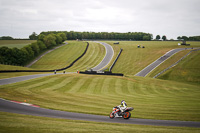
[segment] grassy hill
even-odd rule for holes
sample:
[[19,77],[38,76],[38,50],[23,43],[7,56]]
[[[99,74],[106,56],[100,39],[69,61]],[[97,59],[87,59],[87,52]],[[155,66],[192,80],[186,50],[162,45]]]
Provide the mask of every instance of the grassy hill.
[[195,83],[200,85],[200,51],[196,51],[194,52],[193,52],[183,60],[177,65],[174,67],[167,71],[163,74],[159,76],[159,79],[171,80],[175,81],[191,83]]
[[48,108],[62,110],[76,112],[86,113],[104,115],[108,115],[111,110],[113,106],[120,104],[121,99],[126,99],[128,106],[132,106],[136,109],[133,112],[133,117],[136,118],[163,119],[179,120],[194,121],[200,121],[200,107],[199,105],[200,101],[199,96],[200,98],[199,88],[198,86],[169,81],[148,78],[136,77],[124,77],[102,76],[75,74],[71,75],[67,74],[61,75],[55,75],[21,82],[13,84],[0,86],[0,97],[12,100],[22,101],[27,100],[27,102],[35,104],[45,108]]
[[155,69],[152,71],[147,75],[145,76],[149,77],[153,77],[152,78],[159,73],[165,69],[169,67],[173,64],[175,63],[188,53],[188,52],[192,50],[184,50],[182,51],[181,51],[177,53],[171,57],[166,60],[166,61],[161,64]]
[[35,69],[48,70],[57,69],[65,67],[69,65],[83,53],[85,49],[87,44],[84,42],[80,42],[72,41],[68,43],[68,44],[61,47],[49,53],[44,56],[34,64],[29,68],[31,68]]
[[70,68],[65,71],[72,72],[74,72],[78,70],[80,71],[84,71],[88,69],[88,68],[92,68],[99,64],[103,59],[106,53],[104,46],[100,44],[93,42],[89,42],[89,44],[90,44],[88,49],[85,55],[79,60]]
[[[126,74],[127,75],[134,75],[150,64],[170,50],[173,49],[178,48],[187,47],[189,46],[178,46],[177,44],[181,42],[175,41],[171,41],[173,42],[167,41],[121,41],[120,44],[114,45],[114,41],[110,41],[109,43],[108,41],[106,42],[113,46],[116,53],[118,53],[120,48],[124,49],[118,61],[114,67],[113,70],[113,72],[117,72]],[[200,46],[200,42],[187,42],[191,44],[190,48],[191,47],[198,47]],[[145,48],[137,48],[138,45],[145,46]]]
[[[42,107],[47,108],[67,111],[94,114],[103,115],[108,116],[111,111],[113,106],[119,105],[122,99],[126,100],[128,106],[133,106],[132,117],[135,118],[158,119],[171,120],[194,121],[200,121],[200,107],[199,72],[199,52],[194,52],[174,68],[159,77],[161,79],[153,79],[148,77],[150,77],[159,71],[175,62],[189,51],[183,51],[173,56],[176,58],[170,58],[147,77],[135,77],[134,74],[135,74],[151,63],[171,49],[185,47],[176,45],[180,42],[171,42],[153,41],[149,42],[135,41],[123,41],[118,45],[114,45],[112,40],[107,42],[113,46],[115,53],[114,58],[122,47],[124,50],[118,61],[113,69],[113,72],[125,73],[125,77],[102,76],[75,74],[51,75],[53,76],[44,77],[7,85],[0,86],[0,97],[12,100],[22,101],[27,100],[28,103],[39,105]],[[19,132],[33,131],[38,132],[44,132],[43,128],[47,132],[65,131],[80,132],[96,131],[101,132],[121,131],[132,132],[199,132],[198,129],[192,128],[165,127],[145,126],[121,124],[113,124],[65,120],[48,118],[5,113],[0,113],[1,118],[0,123],[0,130],[14,130],[17,128]],[[91,42],[87,53],[71,68],[66,71],[86,70],[84,68],[90,68],[98,64],[103,58],[105,54],[105,50],[102,45]],[[70,56],[63,55],[67,51],[74,52],[73,55],[78,56],[77,47],[83,50],[86,45],[80,41],[78,45],[73,42],[72,41],[70,49],[65,48],[65,50],[59,49],[52,54],[46,55],[44,62],[48,63],[47,59],[54,56],[61,56],[56,60],[62,60],[66,56],[66,58],[70,58]],[[200,42],[188,42],[193,47],[200,47]],[[137,45],[144,45],[145,49],[137,48]],[[56,63],[52,61],[49,68],[54,67]],[[48,64],[44,67],[48,68]],[[41,68],[38,64],[38,69]],[[40,131],[36,129],[41,129]]]
[[[48,70],[49,69],[57,69],[65,67],[69,65],[82,54],[85,50],[87,43],[85,42],[69,41],[67,45],[61,47],[47,54],[41,58],[41,59],[31,66],[31,68],[36,69]],[[93,67],[100,63],[103,58],[105,55],[105,49],[102,45],[92,42],[90,42],[89,48],[84,56],[74,64],[72,68],[65,70],[70,72],[80,70],[85,70],[88,68],[89,68]]]

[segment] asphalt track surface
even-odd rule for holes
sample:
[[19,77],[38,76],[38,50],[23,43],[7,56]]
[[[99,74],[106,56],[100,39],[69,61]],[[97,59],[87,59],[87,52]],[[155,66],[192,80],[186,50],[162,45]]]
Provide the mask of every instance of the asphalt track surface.
[[[75,113],[62,111],[47,109],[37,107],[29,106],[17,103],[2,99],[0,99],[0,111],[13,113],[30,115],[37,116],[66,119],[77,120],[92,121],[97,122],[116,123],[134,124],[141,125],[145,125],[164,126],[170,126],[189,127],[195,127],[200,128],[200,122],[182,121],[162,120],[141,119],[132,118],[128,120],[124,120],[123,118],[117,118],[111,119],[107,116],[94,115],[88,114]],[[55,74],[52,73],[48,74],[42,74],[23,76],[5,79],[0,79],[0,85],[2,85],[14,83],[22,81],[31,79],[46,76],[53,75]],[[109,58],[108,60],[103,63],[101,62],[98,66],[94,67],[94,70],[99,70],[106,66],[110,61],[113,58]],[[114,51],[111,49],[106,52],[106,55],[110,52],[108,51]],[[106,49],[108,44],[103,43]],[[132,117],[134,117],[134,111],[132,111]],[[113,56],[113,54],[109,54],[109,57]],[[105,65],[100,65],[100,64],[104,64]],[[104,56],[106,57],[104,59],[108,57]]]
[[191,48],[177,48],[179,49],[174,49],[168,52],[164,55],[162,56],[151,64],[146,67],[135,75],[135,76],[139,76],[144,77],[157,67],[166,60],[173,55],[178,52],[184,50],[193,49]]
[[[161,120],[141,119],[131,118],[127,120],[126,120],[122,118],[118,118],[110,119],[108,113],[108,116],[104,116],[87,114],[76,113],[61,111],[48,109],[36,107],[29,106],[17,103],[2,99],[0,99],[0,111],[13,113],[29,115],[46,117],[57,118],[66,119],[77,120],[92,121],[96,122],[115,123],[134,124],[141,125],[145,125],[164,126],[168,126],[187,127],[193,127],[200,128],[200,122],[181,121]],[[132,115],[134,116],[134,111],[132,111]]]
[[104,46],[106,50],[106,54],[104,58],[98,65],[91,69],[94,71],[98,71],[102,69],[108,65],[112,59],[113,55],[114,55],[114,51],[112,47],[113,46],[111,46],[108,44],[103,42],[99,42],[95,41],[97,43],[99,43]]

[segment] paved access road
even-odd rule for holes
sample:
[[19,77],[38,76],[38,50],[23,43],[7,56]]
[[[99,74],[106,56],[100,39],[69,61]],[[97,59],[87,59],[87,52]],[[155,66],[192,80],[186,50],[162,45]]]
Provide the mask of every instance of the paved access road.
[[113,55],[114,55],[114,51],[112,47],[113,46],[111,46],[108,44],[103,42],[99,42],[95,41],[96,43],[100,43],[101,44],[105,47],[106,51],[106,54],[104,58],[98,65],[91,69],[94,71],[98,71],[102,69],[108,65],[112,59]]
[[186,49],[193,49],[191,48],[177,48],[179,49],[174,49],[168,52],[164,55],[155,61],[151,64],[146,67],[135,75],[135,76],[139,76],[144,77],[157,67],[166,60],[173,55],[178,52]]
[[[42,108],[29,106],[13,102],[2,99],[0,99],[0,111],[13,113],[24,114],[28,115],[39,116],[55,118],[69,119],[76,120],[93,121],[97,122],[116,123],[135,124],[146,125],[165,126],[171,126],[190,127],[196,127],[200,128],[200,122],[178,121],[162,120],[141,119],[137,119],[135,118],[127,120],[126,120],[122,118],[118,118],[110,119],[108,113],[108,116],[93,115],[87,114],[75,113],[62,111],[46,109]],[[132,111],[132,115],[134,118],[134,111]]]

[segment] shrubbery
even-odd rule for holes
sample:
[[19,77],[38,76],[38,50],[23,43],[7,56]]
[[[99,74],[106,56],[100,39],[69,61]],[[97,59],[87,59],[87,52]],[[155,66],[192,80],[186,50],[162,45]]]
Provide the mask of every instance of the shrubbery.
[[18,65],[22,66],[24,65],[45,50],[57,45],[62,44],[62,42],[66,40],[66,34],[64,33],[57,33],[55,34],[51,33],[51,34],[44,35],[46,34],[40,34],[38,37],[38,38],[37,42],[32,43],[20,49],[16,48],[10,48],[3,46],[4,47],[0,47],[0,63],[3,64]]

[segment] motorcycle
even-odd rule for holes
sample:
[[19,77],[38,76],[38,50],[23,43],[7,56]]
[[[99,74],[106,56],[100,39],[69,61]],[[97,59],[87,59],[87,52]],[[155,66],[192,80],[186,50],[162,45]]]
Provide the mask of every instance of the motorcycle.
[[133,107],[127,107],[124,112],[121,112],[119,107],[117,106],[115,107],[113,107],[113,111],[111,112],[109,117],[112,119],[115,117],[123,117],[125,119],[129,119],[131,117],[131,113],[128,111],[132,111],[133,109]]

